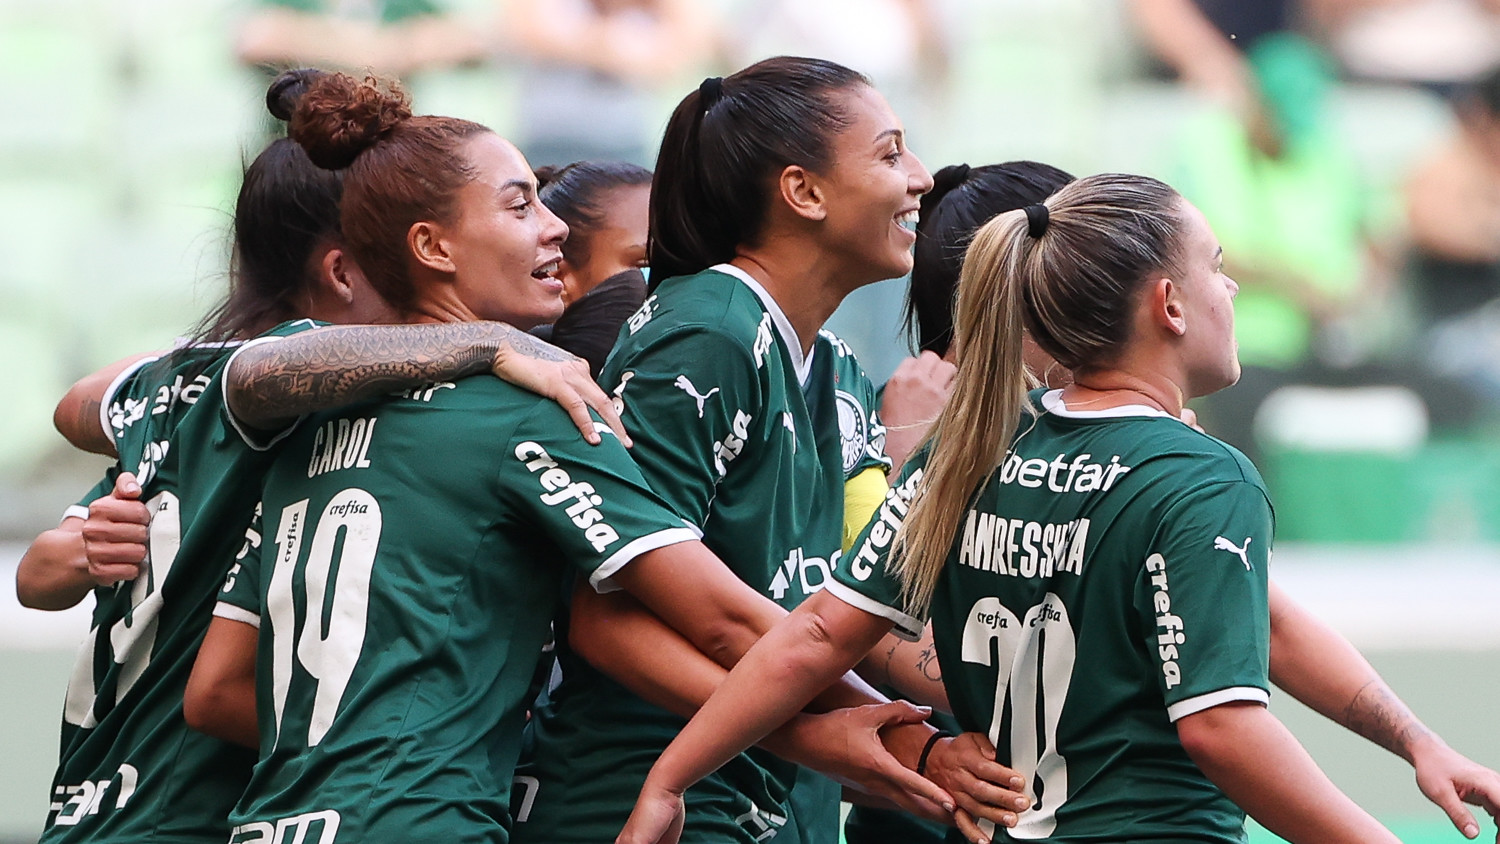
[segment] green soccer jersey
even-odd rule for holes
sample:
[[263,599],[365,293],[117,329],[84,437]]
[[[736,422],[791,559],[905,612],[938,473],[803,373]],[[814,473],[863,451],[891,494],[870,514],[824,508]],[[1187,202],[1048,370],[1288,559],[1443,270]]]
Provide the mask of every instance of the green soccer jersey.
[[[832,340],[821,338],[807,360],[785,315],[759,285],[736,267],[721,265],[698,275],[665,280],[627,324],[600,380],[613,391],[635,444],[631,450],[648,482],[682,518],[702,529],[704,542],[744,581],[789,609],[828,582],[840,556],[845,458],[835,374],[856,369],[852,357],[837,354]],[[532,721],[536,755],[517,777],[517,841],[553,844],[612,840],[627,819],[648,769],[686,722],[632,694],[570,652],[559,634],[562,681]],[[797,833],[780,834],[788,825],[787,793],[798,773],[795,765],[753,749],[688,791],[686,842],[798,841]],[[836,836],[836,791],[826,802]],[[862,451],[876,440],[868,432]]]
[[[228,424],[219,375],[239,343],[192,346],[127,371],[112,384],[105,398],[102,424],[114,441],[121,466],[135,472],[152,515],[146,571],[133,581],[94,590],[96,602],[91,629],[79,652],[65,701],[60,755],[44,842],[220,842],[226,834],[228,813],[247,781],[254,754],[188,729],[182,717],[182,695],[219,586],[245,536],[267,457],[245,446]],[[70,514],[87,516],[86,501],[110,494],[115,470]],[[268,335],[281,336],[314,327],[316,323],[300,321],[279,326]]]
[[262,756],[232,820],[231,841],[269,844],[408,841],[507,842],[508,797],[528,701],[526,695],[567,575],[576,568],[604,590],[613,574],[641,553],[698,537],[650,491],[623,446],[610,434],[596,447],[584,442],[560,406],[486,375],[429,386],[309,419],[284,443],[264,482],[261,553],[231,572],[216,614],[258,626],[257,693]]
[[[1165,414],[1141,406],[1094,412],[1068,411],[1057,393],[1037,393],[1038,417],[1026,416],[1008,458],[966,511],[931,604],[935,640],[953,711],[964,729],[988,733],[1003,762],[1023,773],[1035,804],[1012,830],[994,829],[995,841],[1244,842],[1243,813],[1206,778],[1183,750],[1172,722],[1228,701],[1268,702],[1269,617],[1266,593],[1273,525],[1271,506],[1258,472],[1239,452]],[[885,570],[886,556],[927,457],[914,457],[828,587],[841,600],[894,621],[898,631],[915,636],[923,624],[903,611],[897,581]]]

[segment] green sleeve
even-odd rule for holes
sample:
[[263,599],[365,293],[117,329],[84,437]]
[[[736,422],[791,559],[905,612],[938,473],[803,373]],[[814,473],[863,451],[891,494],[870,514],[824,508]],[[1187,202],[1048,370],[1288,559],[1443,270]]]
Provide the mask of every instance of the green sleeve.
[[216,616],[244,622],[259,628],[259,618],[263,609],[262,593],[260,585],[262,531],[263,527],[263,509],[261,504],[257,503],[252,521],[245,534],[245,539],[235,556],[235,561],[228,573],[219,595],[219,603],[214,612]]
[[711,330],[689,326],[662,334],[637,347],[628,348],[610,361],[606,370],[619,374],[613,390],[634,444],[631,451],[648,483],[680,517],[701,528],[707,519],[719,482],[734,469],[735,460],[753,460],[757,444],[752,435],[762,409],[763,392],[757,367],[744,347]]
[[1225,481],[1193,490],[1171,505],[1136,582],[1135,603],[1142,624],[1145,647],[1156,664],[1159,685],[1172,720],[1227,702],[1244,700],[1269,702],[1269,621],[1267,570],[1273,533],[1270,503],[1261,487],[1244,481]]
[[598,446],[585,443],[562,410],[550,402],[542,402],[517,428],[501,461],[500,485],[507,505],[559,547],[564,558],[587,575],[596,590],[610,591],[610,577],[640,554],[665,546],[698,539],[702,534],[683,521],[650,488],[622,444],[601,424],[596,426],[604,436]]
[[913,640],[920,637],[926,620],[908,614],[903,605],[900,582],[888,569],[888,560],[895,535],[903,520],[922,476],[926,455],[921,453],[908,460],[898,478],[887,493],[885,500],[873,515],[848,554],[844,555],[825,588],[836,597],[857,608],[892,621],[897,635]]

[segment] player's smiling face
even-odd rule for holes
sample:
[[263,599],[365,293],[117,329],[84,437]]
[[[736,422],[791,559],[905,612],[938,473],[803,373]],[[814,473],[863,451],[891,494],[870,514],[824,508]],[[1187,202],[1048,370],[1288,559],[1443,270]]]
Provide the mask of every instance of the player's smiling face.
[[1187,325],[1185,353],[1190,382],[1187,386],[1190,397],[1205,395],[1234,384],[1239,378],[1240,372],[1234,329],[1233,299],[1239,289],[1237,283],[1223,272],[1223,250],[1204,216],[1196,207],[1184,200],[1181,211],[1184,226],[1179,260],[1180,294]]
[[456,195],[455,221],[443,231],[454,269],[452,278],[458,298],[475,318],[505,321],[522,330],[556,320],[563,308],[561,282],[555,277],[568,230],[566,224],[537,200],[534,174],[521,153],[511,143],[487,131],[468,139],[464,150],[475,176]]
[[882,95],[870,86],[860,85],[838,95],[850,125],[833,138],[832,164],[822,178],[826,215],[823,222],[824,243],[831,250],[841,253],[851,265],[851,284],[856,285],[902,276],[911,270],[919,196],[932,188],[932,177],[920,160],[907,149],[901,124]]

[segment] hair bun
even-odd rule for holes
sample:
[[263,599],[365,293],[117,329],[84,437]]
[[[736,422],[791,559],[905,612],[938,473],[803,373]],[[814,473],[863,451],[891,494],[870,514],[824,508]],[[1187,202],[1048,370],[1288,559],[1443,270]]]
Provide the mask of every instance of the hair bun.
[[324,71],[311,68],[303,68],[284,71],[271,84],[266,95],[266,105],[270,113],[277,119],[285,122],[290,120],[297,105],[308,90],[315,82],[328,74]]
[[325,73],[313,81],[297,103],[289,122],[289,135],[303,148],[314,163],[327,169],[341,169],[349,166],[359,154],[387,136],[395,127],[412,116],[409,98],[396,82],[369,76],[360,81],[344,73]]

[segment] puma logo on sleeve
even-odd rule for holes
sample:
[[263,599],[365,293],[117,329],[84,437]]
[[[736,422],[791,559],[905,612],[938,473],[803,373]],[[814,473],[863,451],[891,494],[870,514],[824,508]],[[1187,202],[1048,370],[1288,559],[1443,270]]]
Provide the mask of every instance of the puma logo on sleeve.
[[686,375],[679,375],[674,382],[674,385],[688,394],[696,401],[698,414],[698,418],[703,419],[705,410],[705,401],[719,391],[719,387],[714,387],[705,394],[700,394]]
[[1237,555],[1245,567],[1247,571],[1253,568],[1248,559],[1248,548],[1252,540],[1252,537],[1247,537],[1244,542],[1243,546],[1237,546],[1225,537],[1221,536],[1215,538],[1213,546],[1215,550],[1222,550],[1229,551]]

